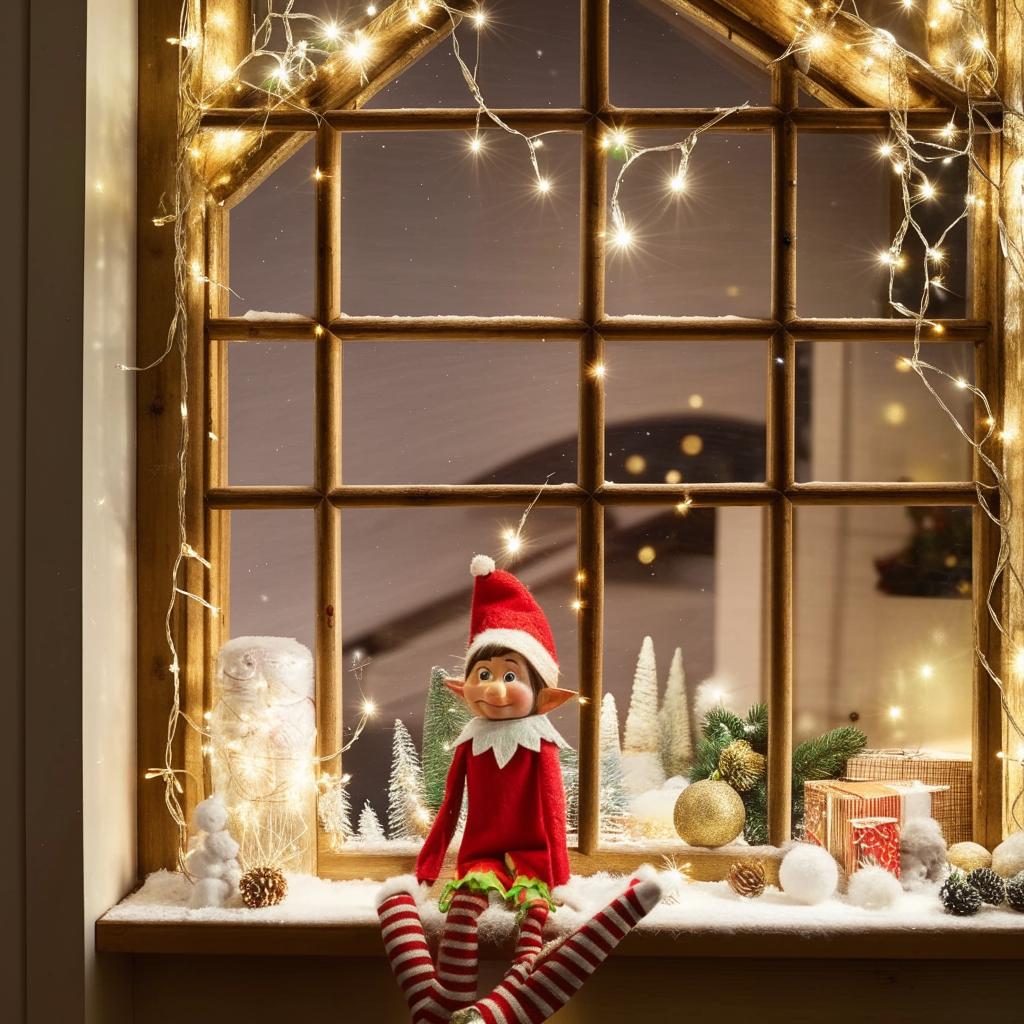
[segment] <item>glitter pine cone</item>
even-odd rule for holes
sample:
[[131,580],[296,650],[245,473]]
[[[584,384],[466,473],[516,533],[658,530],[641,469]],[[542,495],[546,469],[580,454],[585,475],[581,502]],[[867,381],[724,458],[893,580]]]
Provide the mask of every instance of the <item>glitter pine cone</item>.
[[754,751],[748,741],[740,739],[729,743],[722,751],[719,758],[718,773],[721,778],[739,792],[747,792],[754,788],[765,773],[766,761],[764,756]]
[[966,882],[977,891],[984,903],[999,906],[1006,900],[1006,882],[994,871],[986,866],[970,871],[966,877]]
[[1013,909],[1019,912],[1024,912],[1024,870],[1005,882],[1005,888],[1006,902]]
[[767,881],[764,867],[759,861],[742,861],[732,864],[728,877],[730,887],[737,895],[747,898],[756,898],[763,894]]
[[960,871],[954,871],[942,886],[939,895],[944,908],[947,912],[956,916],[970,916],[976,914],[982,906],[982,897],[976,889],[968,883],[965,875]]
[[268,867],[259,867],[250,870],[242,876],[239,885],[243,901],[248,908],[255,909],[277,905],[282,902],[287,893],[287,882],[284,876],[279,870]]

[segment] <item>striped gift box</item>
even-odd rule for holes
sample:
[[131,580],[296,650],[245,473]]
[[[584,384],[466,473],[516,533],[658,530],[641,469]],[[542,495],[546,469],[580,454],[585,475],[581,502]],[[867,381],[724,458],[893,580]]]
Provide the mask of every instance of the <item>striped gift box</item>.
[[900,749],[866,750],[847,761],[845,774],[848,779],[878,781],[915,780],[930,786],[949,787],[944,791],[933,792],[931,814],[939,822],[947,844],[972,840],[972,763],[968,756],[924,750]]
[[898,790],[880,783],[836,780],[822,780],[805,782],[805,826],[806,839],[828,850],[847,874],[851,874],[858,867],[858,851],[855,842],[855,828],[852,823],[855,819],[880,818],[903,820],[903,794]]

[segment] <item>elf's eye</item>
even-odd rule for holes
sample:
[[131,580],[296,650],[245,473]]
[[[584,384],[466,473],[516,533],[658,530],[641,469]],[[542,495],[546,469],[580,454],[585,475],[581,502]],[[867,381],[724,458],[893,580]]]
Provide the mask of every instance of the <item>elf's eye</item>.
[[492,674],[490,670],[486,668],[481,668],[478,673],[478,677],[481,682],[485,682],[489,681],[493,678]]
[[509,684],[519,681],[515,672],[509,671],[504,674],[503,679],[504,683]]

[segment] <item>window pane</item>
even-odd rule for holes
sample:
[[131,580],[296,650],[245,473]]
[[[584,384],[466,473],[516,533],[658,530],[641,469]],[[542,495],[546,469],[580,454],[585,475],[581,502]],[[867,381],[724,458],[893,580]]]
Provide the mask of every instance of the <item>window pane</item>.
[[266,636],[293,637],[315,652],[315,596],[314,515],[308,510],[247,511],[231,512],[230,612],[229,623],[231,636]]
[[607,479],[621,483],[763,481],[765,467],[766,343],[758,342],[608,342],[606,347]]
[[971,590],[971,510],[946,508],[840,507],[836,508],[801,508],[797,510],[795,699],[794,730],[796,743],[834,727],[852,724],[866,732],[870,748],[926,748],[961,753],[971,752],[973,638]]
[[[357,720],[364,697],[374,700],[378,712],[345,759],[345,772],[351,774],[350,795],[356,815],[368,800],[385,826],[395,721],[399,719],[409,731],[418,756],[423,754],[423,719],[431,666],[441,666],[457,675],[461,673],[472,588],[469,563],[474,552],[491,552],[500,562],[502,530],[518,522],[522,508],[459,508],[343,510],[342,616],[345,665],[344,716],[349,726]],[[576,614],[571,606],[576,594],[576,516],[573,509],[534,508],[524,531],[526,546],[512,570],[526,582],[547,614],[556,642],[565,687],[577,689]],[[574,748],[577,742],[577,713],[574,701],[551,715],[552,722]]]
[[344,344],[343,475],[348,483],[541,483],[550,476],[551,483],[573,482],[576,476],[578,355],[576,342],[522,343],[476,342],[362,342]]
[[313,431],[314,345],[302,342],[261,342],[228,342],[228,478],[231,483],[252,485],[309,484],[313,478]]
[[[703,715],[718,702],[745,718],[751,706],[766,699],[762,670],[762,563],[764,512],[749,508],[694,509],[683,517],[672,507],[607,509],[604,688],[603,840],[673,838],[672,811],[692,759],[685,756],[685,740],[696,745]],[[644,637],[652,637],[661,714],[643,713],[653,697],[645,690],[638,660],[650,664],[651,650],[643,651]],[[660,751],[661,728],[676,737],[676,754],[670,759]],[[684,692],[678,693],[678,672],[670,672],[676,649],[685,673]],[[622,757],[616,758],[614,717],[617,710]],[[631,707],[636,707],[634,725],[626,728]],[[751,811],[751,828],[764,820]],[[669,676],[677,675],[668,700]]]
[[[575,0],[488,0],[483,6],[487,22],[481,31],[467,18],[457,30],[462,57],[472,70],[480,43],[478,81],[485,101],[491,108],[574,107],[579,103],[579,3]],[[366,106],[390,108],[447,106],[476,107],[452,51],[451,40],[445,39],[378,94]]]
[[754,105],[768,105],[771,101],[771,79],[763,68],[685,15],[662,2],[648,3],[643,0],[612,0],[610,29],[610,73],[612,98],[617,106],[662,107],[727,107],[749,102]]
[[[913,352],[912,345],[862,342],[799,343],[796,411],[797,475],[800,480],[909,481],[926,482],[971,479],[971,448],[907,361]],[[921,359],[966,382],[973,382],[973,347],[969,342],[929,343],[922,346]],[[968,434],[972,429],[972,394],[930,372],[928,380]]]
[[[799,144],[798,231],[798,307],[801,317],[885,317],[897,315],[888,304],[889,267],[881,260],[888,253],[904,215],[899,179],[893,172],[892,161],[880,155],[879,148],[887,139],[881,134],[861,135],[801,133]],[[941,318],[965,316],[966,227],[963,221],[941,242],[939,237],[963,208],[967,182],[964,161],[960,158],[945,166],[939,161],[926,166],[929,183],[935,187],[934,200],[921,198],[922,179],[915,176],[910,192],[914,199],[913,214],[930,246],[943,256],[930,262],[932,283],[927,315]],[[893,293],[894,299],[916,310],[922,300],[924,250],[911,226],[900,252]]]
[[248,311],[312,315],[313,310],[314,252],[314,147],[308,143],[276,170],[230,212],[230,315],[241,316]]
[[[620,190],[621,213],[633,239],[627,247],[616,247],[613,235],[606,264],[608,314],[767,316],[770,309],[770,141],[768,136],[705,134],[692,152],[683,191],[677,194],[670,187],[678,165],[677,153],[651,153],[637,160],[628,171]],[[635,145],[650,146],[680,141],[679,133],[649,132],[636,135]],[[609,197],[622,164],[622,153],[612,149],[609,162]]]
[[473,155],[469,149],[470,133],[437,132],[346,136],[344,142],[344,199],[342,219],[343,308],[351,315],[442,315],[549,314],[575,317],[578,307],[579,139],[571,136],[550,136],[537,156],[550,187],[548,194],[539,193],[524,143],[501,132],[483,132],[483,152]]

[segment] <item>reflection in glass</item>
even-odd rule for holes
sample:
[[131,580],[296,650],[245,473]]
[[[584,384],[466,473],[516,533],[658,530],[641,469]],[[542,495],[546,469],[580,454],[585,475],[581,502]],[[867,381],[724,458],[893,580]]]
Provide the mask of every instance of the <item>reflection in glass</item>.
[[794,741],[853,722],[866,733],[870,748],[925,748],[960,753],[970,753],[973,650],[971,586],[971,510],[964,508],[832,507],[798,509],[796,521],[796,631]]
[[606,343],[606,478],[617,483],[654,483],[763,481],[765,468],[766,342],[612,342]]
[[578,353],[576,342],[519,343],[485,342],[362,342],[343,345],[343,472],[346,483],[510,483],[573,482],[576,478]]

